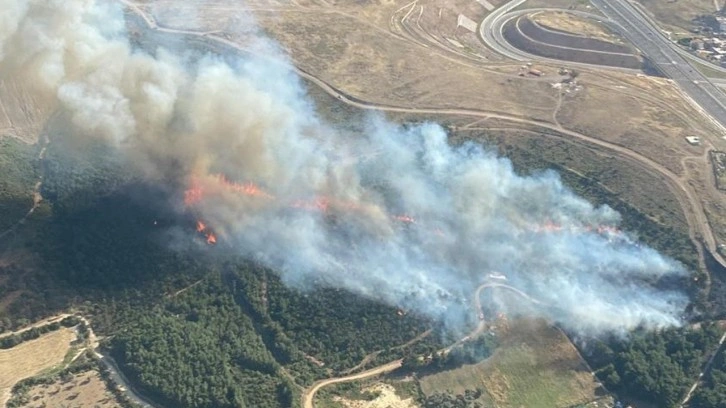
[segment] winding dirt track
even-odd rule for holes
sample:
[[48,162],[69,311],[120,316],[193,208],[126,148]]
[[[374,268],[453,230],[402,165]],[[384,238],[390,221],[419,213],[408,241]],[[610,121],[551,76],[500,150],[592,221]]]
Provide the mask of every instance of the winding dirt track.
[[[33,188],[33,204],[26,214],[17,222],[6,230],[0,233],[0,239],[1,239],[8,235],[24,224],[27,220],[35,211],[39,206],[43,199],[41,192],[43,178],[42,173]],[[41,164],[45,157],[46,150],[50,142],[49,136],[44,136],[39,143],[42,143],[42,147],[38,155],[38,159]]]
[[402,358],[388,363],[360,373],[347,376],[322,380],[317,382],[303,393],[302,400],[303,408],[314,408],[313,400],[315,395],[321,388],[332,384],[353,381],[368,378],[393,371],[401,367],[403,363]]
[[[503,112],[494,112],[464,109],[440,109],[436,108],[395,106],[370,103],[356,99],[311,74],[297,67],[293,67],[297,74],[316,85],[328,94],[349,105],[362,109],[401,113],[433,115],[454,115],[505,120],[513,123],[532,126],[553,131],[556,137],[566,136],[613,152],[628,160],[635,162],[664,180],[680,202],[689,226],[689,236],[699,249],[699,258],[702,265],[704,257],[699,245],[702,241],[721,264],[726,266],[726,261],[716,252],[716,243],[701,202],[697,197],[685,178],[679,177],[661,165],[650,159],[624,147],[573,131],[556,124],[532,120],[524,117],[510,115]],[[214,32],[199,32],[167,28],[159,26],[152,16],[147,14],[135,4],[127,0],[119,0],[131,11],[143,18],[150,29],[175,34],[198,36],[210,41],[218,42],[242,52],[250,53],[244,46],[219,36]],[[321,380],[303,393],[303,408],[313,408],[313,399],[316,392],[323,387],[332,384],[362,379],[390,372],[402,366],[402,360],[396,360],[366,371],[342,377]],[[484,288],[499,284],[486,284],[476,290],[476,298]],[[475,334],[481,329],[482,323],[475,329]],[[516,293],[528,296],[513,288]],[[706,287],[710,287],[710,278]]]
[[[383,374],[393,371],[401,367],[403,363],[403,359],[398,359],[363,372],[346,376],[321,380],[315,383],[309,388],[304,391],[302,395],[302,404],[303,408],[314,408],[314,396],[320,389],[326,386],[338,383],[349,382],[377,376]],[[484,289],[493,288],[498,288],[510,291],[532,303],[541,305],[543,303],[516,288],[502,283],[487,282],[477,287],[474,293],[474,310],[477,315],[484,314],[481,308],[480,297],[481,293]],[[447,354],[454,348],[474,338],[486,329],[486,322],[480,318],[480,324],[468,334],[449,346],[438,351],[438,353]]]
[[[349,105],[360,109],[399,113],[431,115],[452,115],[505,120],[517,124],[536,127],[554,132],[556,136],[564,136],[611,151],[626,159],[639,165],[664,180],[675,195],[682,207],[689,226],[689,236],[699,250],[699,261],[705,271],[704,256],[701,249],[702,242],[719,262],[726,268],[726,261],[718,254],[716,240],[709,224],[702,204],[688,184],[688,180],[678,176],[660,164],[638,153],[619,145],[615,144],[565,128],[560,125],[508,114],[503,112],[463,109],[447,109],[424,107],[410,107],[379,104],[358,100],[315,76],[293,65],[294,71],[300,76],[313,83],[328,94]],[[119,0],[128,6],[130,10],[139,15],[151,29],[166,33],[196,36],[219,43],[244,53],[252,52],[243,45],[219,36],[212,32],[199,32],[162,27],[150,16],[134,4],[124,0]],[[707,292],[710,288],[710,275],[706,284]]]

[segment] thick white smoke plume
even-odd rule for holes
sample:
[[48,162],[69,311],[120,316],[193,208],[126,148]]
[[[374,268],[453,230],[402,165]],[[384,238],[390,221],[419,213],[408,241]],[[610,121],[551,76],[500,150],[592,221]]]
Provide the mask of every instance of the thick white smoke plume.
[[[109,139],[154,181],[182,175],[189,188],[182,211],[193,211],[218,234],[219,242],[277,269],[287,283],[332,285],[451,322],[470,320],[472,295],[489,273],[506,274],[508,284],[544,303],[527,311],[548,316],[581,333],[626,330],[637,326],[660,327],[677,324],[687,299],[683,294],[653,290],[645,283],[685,273],[678,264],[635,242],[616,229],[620,216],[607,207],[596,208],[567,189],[553,172],[525,178],[516,174],[508,161],[477,145],[449,146],[444,129],[432,123],[403,128],[373,116],[364,132],[353,139],[319,118],[299,82],[283,58],[245,58],[234,67],[210,57],[189,62],[170,51],[160,50],[153,55],[131,51],[119,5],[91,0],[0,0],[0,73],[3,80],[23,81],[40,95],[56,99],[76,134]],[[523,296],[511,295],[516,302],[529,303]]]

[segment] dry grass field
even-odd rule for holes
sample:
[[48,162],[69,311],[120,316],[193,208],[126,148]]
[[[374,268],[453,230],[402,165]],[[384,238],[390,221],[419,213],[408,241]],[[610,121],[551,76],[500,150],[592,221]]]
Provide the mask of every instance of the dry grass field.
[[0,350],[0,406],[4,406],[5,402],[9,396],[13,385],[22,379],[33,376],[62,362],[71,346],[71,342],[77,337],[74,329],[62,328],[42,336],[37,339],[28,341],[6,350]]
[[27,84],[23,84],[10,80],[0,80],[0,137],[5,136],[9,136],[18,138],[30,144],[37,142],[38,135],[49,115],[52,105],[51,100],[44,100],[37,97],[27,88]]
[[595,21],[564,12],[553,12],[547,11],[537,13],[532,15],[532,19],[539,24],[548,27],[591,38],[598,39],[605,41],[616,42],[621,42],[619,37],[607,29],[604,25],[598,24]]
[[539,320],[518,320],[512,322],[508,331],[500,334],[500,346],[490,358],[475,365],[466,365],[460,368],[422,377],[420,383],[422,392],[426,395],[445,392],[456,394],[463,394],[465,390],[483,389],[495,407],[519,407],[538,408],[569,407],[587,403],[597,398],[596,391],[599,387],[577,352],[566,336],[556,329]]
[[529,0],[519,7],[519,9],[549,8],[559,8],[563,9],[585,11],[596,14],[599,14],[598,9],[592,6],[588,0]]
[[54,407],[79,407],[119,408],[120,406],[116,401],[114,395],[107,390],[106,385],[101,378],[97,371],[87,371],[76,375],[68,381],[59,381],[53,384],[33,386],[29,391],[27,396],[31,402],[25,406],[31,408]]
[[[646,8],[657,21],[661,23],[661,27],[668,31],[679,33],[687,32],[692,26],[691,20],[699,15],[712,14],[716,9],[713,0],[638,0],[638,2]],[[722,1],[718,0],[722,5]]]

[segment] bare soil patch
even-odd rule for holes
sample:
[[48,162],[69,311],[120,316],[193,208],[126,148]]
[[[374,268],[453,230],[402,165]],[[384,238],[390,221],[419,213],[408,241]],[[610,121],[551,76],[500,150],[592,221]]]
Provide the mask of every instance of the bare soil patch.
[[567,32],[589,38],[610,42],[621,42],[622,40],[603,25],[592,20],[569,13],[556,11],[545,11],[536,13],[531,15],[532,20],[543,26]]
[[529,0],[519,7],[519,9],[550,8],[554,8],[570,10],[576,10],[585,11],[596,14],[599,14],[599,10],[592,5],[589,0]]
[[77,337],[74,329],[62,328],[42,336],[37,339],[28,341],[6,350],[0,350],[0,406],[4,405],[14,384],[25,378],[33,376],[62,362],[70,347],[71,342]]
[[525,16],[520,19],[520,28],[524,34],[539,41],[558,46],[567,47],[600,52],[626,53],[631,53],[632,49],[625,45],[614,42],[608,39],[600,39],[565,30],[555,27],[551,27],[540,23],[530,16]]
[[71,407],[87,407],[120,408],[113,394],[107,389],[106,385],[101,378],[98,372],[94,370],[75,375],[70,381],[59,381],[53,384],[47,385],[39,385],[31,388],[28,393],[28,397],[31,402],[26,406],[30,408],[57,407],[67,406]]
[[346,408],[418,408],[418,405],[414,402],[413,398],[402,398],[396,394],[395,388],[388,384],[382,383],[378,383],[362,390],[363,392],[370,393],[377,395],[374,399],[366,401],[360,400],[352,400],[336,396],[331,399],[341,404]]
[[[680,162],[681,158],[694,155],[684,138],[692,133],[697,136],[712,137],[705,120],[698,122],[698,115],[673,96],[664,94],[669,90],[676,93],[671,84],[664,80],[643,79],[653,82],[651,90],[658,88],[657,98],[647,98],[642,86],[648,86],[648,82],[637,84],[633,81],[626,85],[605,84],[600,80],[589,81],[591,75],[583,74],[580,81],[586,85],[583,92],[569,97],[563,101],[558,117],[559,121],[568,128],[623,146],[655,161],[677,174],[683,174],[684,170]],[[664,100],[672,100],[673,104],[663,105]],[[599,84],[589,86],[588,82]]]
[[638,0],[638,1],[661,25],[665,30],[675,32],[687,32],[693,26],[692,21],[696,16],[707,14],[712,14],[715,10],[714,4],[713,0]]

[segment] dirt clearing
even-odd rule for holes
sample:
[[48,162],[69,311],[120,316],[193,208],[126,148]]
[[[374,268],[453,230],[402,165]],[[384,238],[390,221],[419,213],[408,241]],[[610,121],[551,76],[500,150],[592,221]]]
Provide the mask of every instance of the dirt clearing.
[[87,407],[120,408],[113,394],[108,391],[105,384],[97,371],[93,370],[75,375],[70,381],[61,381],[48,385],[40,385],[32,387],[28,393],[28,397],[31,402],[24,406],[30,408],[53,407],[71,406],[78,407]]
[[699,15],[712,14],[715,10],[714,2],[711,0],[679,0],[675,1],[653,0],[637,0],[660,23],[662,28],[668,31],[686,33],[693,25],[691,21]]
[[341,404],[346,408],[418,408],[413,399],[409,398],[403,399],[397,395],[393,386],[382,383],[378,383],[363,390],[363,392],[377,395],[374,399],[367,401],[355,400],[351,400],[340,397],[333,397],[333,400]]
[[539,24],[553,29],[560,30],[570,33],[604,41],[613,42],[620,42],[621,40],[603,26],[589,19],[579,17],[570,13],[562,12],[540,12],[532,15],[532,19]]
[[27,341],[7,350],[0,350],[0,406],[4,406],[14,384],[23,379],[37,374],[62,362],[70,347],[71,342],[77,337],[74,329],[62,328],[33,340]]

